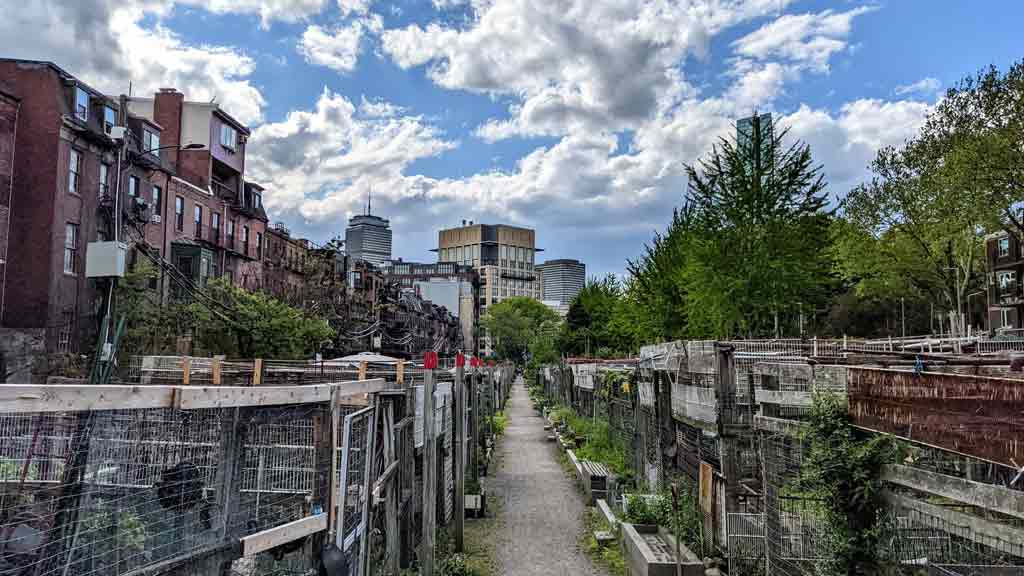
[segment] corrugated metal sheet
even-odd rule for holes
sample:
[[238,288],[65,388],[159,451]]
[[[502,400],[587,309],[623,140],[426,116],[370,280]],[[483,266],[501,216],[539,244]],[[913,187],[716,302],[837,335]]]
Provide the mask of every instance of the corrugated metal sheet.
[[931,373],[916,374],[912,372],[850,367],[848,373],[849,412],[855,424],[870,429],[888,433],[982,459],[1017,467],[1024,463],[1024,383],[1016,380],[951,374]]

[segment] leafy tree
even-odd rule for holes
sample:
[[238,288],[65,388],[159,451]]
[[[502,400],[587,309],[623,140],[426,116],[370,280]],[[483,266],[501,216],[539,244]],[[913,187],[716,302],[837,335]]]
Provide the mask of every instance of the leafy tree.
[[222,279],[217,279],[206,285],[204,303],[194,302],[189,307],[196,320],[195,330],[198,342],[207,351],[234,357],[292,359],[307,357],[313,353],[322,342],[333,339],[335,333],[323,318],[311,316],[262,292],[250,292],[237,287]]
[[942,175],[943,157],[936,155],[936,148],[918,141],[910,141],[900,148],[887,148],[880,150],[871,165],[873,180],[854,188],[842,203],[843,222],[834,228],[839,273],[856,285],[858,295],[864,298],[897,298],[902,296],[938,303],[953,311],[968,293],[980,285],[983,250],[983,225],[985,207],[948,186]]
[[490,306],[481,321],[482,326],[486,329],[498,357],[521,363],[525,361],[532,341],[537,337],[539,328],[547,322],[559,323],[560,319],[555,312],[537,300],[527,297],[511,297]]
[[173,354],[176,350],[176,336],[187,332],[192,320],[191,315],[181,306],[174,302],[162,303],[159,291],[156,288],[159,277],[158,270],[147,260],[139,259],[135,266],[120,279],[115,290],[117,308],[114,313],[125,317],[125,330],[121,338],[118,350],[122,365],[126,365],[126,360],[133,355],[156,355]]
[[560,347],[564,353],[577,356],[584,355],[603,357],[625,356],[637,348],[641,337],[634,323],[636,316],[632,309],[635,300],[629,298],[618,279],[613,274],[602,279],[589,281],[571,303],[561,339]]
[[693,336],[714,338],[779,334],[779,317],[795,317],[803,306],[813,306],[825,299],[832,283],[829,232],[830,218],[821,167],[814,165],[809,146],[799,143],[784,147],[785,130],[776,133],[755,116],[748,138],[721,141],[697,166],[686,166],[689,179],[688,201],[699,224],[687,240],[685,263],[674,277],[684,285],[688,331]]
[[993,66],[963,80],[950,89],[936,105],[921,130],[917,145],[933,157],[942,159],[934,175],[951,191],[984,211],[984,221],[989,230],[1005,227],[1019,238],[1024,237],[1024,224],[1019,209],[1024,195],[1024,67],[1024,60],[1013,64],[1004,74]]

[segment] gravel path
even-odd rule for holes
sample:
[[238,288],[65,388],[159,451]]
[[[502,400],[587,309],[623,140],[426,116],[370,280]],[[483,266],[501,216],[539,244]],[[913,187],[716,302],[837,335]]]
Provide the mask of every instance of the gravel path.
[[501,526],[495,548],[497,564],[505,575],[605,575],[606,571],[594,565],[579,545],[585,506],[582,495],[572,483],[556,459],[554,444],[547,442],[543,419],[533,410],[524,384],[519,379],[513,387],[506,410],[509,420],[505,436],[500,442],[500,464],[496,475],[487,481],[488,491],[497,494],[502,501]]

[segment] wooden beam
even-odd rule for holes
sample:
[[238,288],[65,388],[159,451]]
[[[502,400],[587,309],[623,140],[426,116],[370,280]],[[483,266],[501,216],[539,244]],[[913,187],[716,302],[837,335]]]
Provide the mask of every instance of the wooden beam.
[[191,358],[187,356],[182,358],[182,385],[189,385],[190,383],[191,362]]
[[1000,486],[992,485],[901,465],[889,465],[882,470],[882,479],[892,483],[999,513],[1024,519],[1024,492],[1013,490]]
[[357,378],[361,381],[366,379],[368,365],[367,361],[362,361],[359,365],[358,370],[358,374]]
[[213,386],[220,386],[222,383],[221,374],[222,360],[218,357],[214,357],[211,363],[212,381]]
[[193,409],[298,404],[330,402],[333,389],[338,389],[338,397],[357,396],[382,390],[386,384],[382,378],[357,382],[347,382],[300,386],[262,386],[258,387],[236,386],[206,387],[181,387],[176,394],[176,407],[185,410]]
[[957,530],[957,536],[979,543],[996,550],[1013,555],[1018,555],[1021,551],[1019,542],[1024,542],[1024,530],[1007,525],[932,504],[885,490],[884,497],[892,505],[917,512],[924,516],[929,516],[939,519],[945,523],[962,528],[966,526],[967,530]]
[[400,385],[404,384],[404,361],[400,360],[397,364],[396,369],[396,382]]
[[120,385],[74,385],[62,384],[40,385],[18,384],[1,384],[0,389],[0,413],[62,412],[67,411],[164,408],[173,406],[174,392],[181,387],[148,385],[144,386]]
[[243,557],[248,557],[309,535],[326,530],[328,518],[326,513],[320,513],[247,536],[240,539]]
[[258,386],[262,385],[263,365],[263,361],[260,357],[254,360],[253,369],[253,374],[252,383],[254,386]]

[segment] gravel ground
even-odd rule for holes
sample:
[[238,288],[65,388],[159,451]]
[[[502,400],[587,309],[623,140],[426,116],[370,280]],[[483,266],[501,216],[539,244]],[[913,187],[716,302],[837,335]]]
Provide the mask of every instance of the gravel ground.
[[500,463],[496,476],[486,479],[487,490],[502,499],[501,522],[495,549],[496,563],[505,575],[606,575],[605,571],[592,563],[579,544],[585,507],[582,494],[572,483],[556,459],[554,444],[547,442],[543,419],[533,410],[524,384],[519,380],[513,388],[506,412],[510,416],[505,436],[499,443]]

